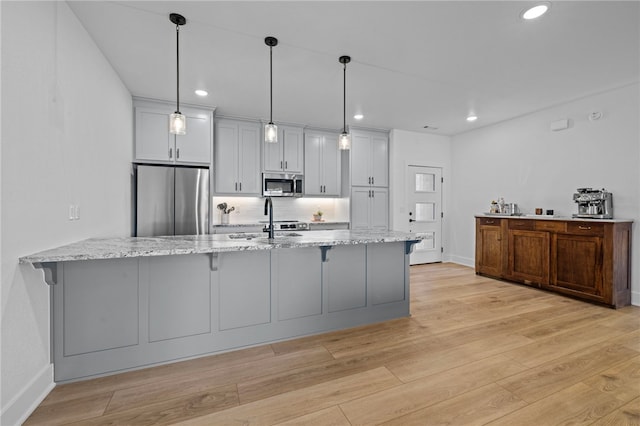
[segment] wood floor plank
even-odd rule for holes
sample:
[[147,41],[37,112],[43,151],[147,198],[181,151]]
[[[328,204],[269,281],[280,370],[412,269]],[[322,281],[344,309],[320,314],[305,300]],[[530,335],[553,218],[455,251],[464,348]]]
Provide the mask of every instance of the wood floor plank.
[[106,412],[111,413],[115,411],[154,404],[164,399],[172,399],[199,392],[205,392],[213,387],[237,383],[246,380],[287,372],[298,367],[308,365],[313,366],[333,359],[324,347],[319,346],[297,352],[280,355],[254,361],[248,361],[242,364],[231,363],[225,368],[216,368],[212,370],[200,369],[196,374],[179,377],[170,376],[163,380],[158,379],[154,382],[117,391]]
[[513,392],[526,401],[531,403],[543,398],[552,393],[556,392],[624,362],[636,357],[639,353],[622,346],[606,342],[584,351],[554,360],[497,382],[500,385]]
[[581,383],[579,383],[551,395],[510,414],[490,423],[491,426],[536,425],[589,425],[622,405],[622,402],[611,396],[602,393]]
[[640,426],[640,397],[639,397],[606,416],[593,423],[592,426]]
[[204,415],[217,412],[239,406],[235,385],[227,385],[203,392],[190,394],[183,397],[166,400],[139,408],[116,412],[70,424],[76,426],[121,425],[133,426],[168,425],[187,419],[200,417]]
[[637,397],[640,390],[640,357],[636,357],[626,362],[619,364],[596,375],[588,378],[582,382],[607,394],[615,397],[625,403],[630,401]]
[[412,359],[401,359],[388,363],[387,366],[397,377],[405,383],[426,376],[450,369],[518,347],[528,344],[532,341],[525,337],[514,334],[509,335],[489,337],[483,340],[478,340],[458,346],[441,350],[435,350],[429,353],[428,356],[417,356]]
[[294,426],[298,425],[311,426],[351,426],[351,424],[337,405],[326,409],[317,411],[307,415],[295,418],[285,422],[279,423],[275,426]]
[[[535,367],[550,361],[608,340],[614,337],[620,336],[622,332],[606,327],[598,325],[588,324],[581,327],[573,329],[544,338],[527,345],[521,346],[504,354],[530,367]],[[526,330],[522,334],[527,335]]]
[[113,394],[112,390],[97,394],[92,394],[88,396],[75,399],[64,404],[56,404],[40,405],[31,415],[24,424],[29,426],[44,425],[63,425],[77,421],[99,416],[103,414]]
[[449,370],[415,380],[397,387],[386,390],[355,400],[342,404],[341,408],[351,423],[361,425],[375,424],[390,420],[427,407],[474,389],[487,385],[495,381],[523,371],[527,368],[501,355],[497,355]]
[[413,426],[411,425],[422,426],[427,425],[431,426],[440,425],[482,425],[492,420],[503,416],[527,405],[527,403],[508,391],[495,384],[491,384],[452,398],[437,404],[379,424],[384,425]]
[[204,416],[176,424],[187,426],[204,425],[258,425],[275,424],[287,421],[357,398],[385,389],[399,385],[401,383],[386,369],[382,367],[362,373],[352,375],[299,390],[286,393],[229,409],[222,412]]

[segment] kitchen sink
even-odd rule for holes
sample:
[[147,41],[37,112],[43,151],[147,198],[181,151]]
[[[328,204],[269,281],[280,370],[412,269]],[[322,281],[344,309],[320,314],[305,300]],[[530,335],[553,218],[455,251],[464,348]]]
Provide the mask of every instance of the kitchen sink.
[[261,237],[262,235],[263,234],[251,233],[237,233],[233,234],[227,234],[228,238],[233,239],[238,239],[250,240]]
[[[264,240],[268,239],[266,234],[248,233],[236,233],[232,234],[227,234],[229,239],[238,240],[252,240],[257,239]],[[292,232],[275,232],[275,238],[292,237],[299,237],[303,235],[298,233]]]

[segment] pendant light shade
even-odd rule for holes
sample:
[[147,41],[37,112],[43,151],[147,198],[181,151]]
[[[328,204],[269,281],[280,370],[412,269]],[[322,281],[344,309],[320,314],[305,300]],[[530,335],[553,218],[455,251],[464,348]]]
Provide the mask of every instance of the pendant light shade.
[[179,89],[179,30],[181,26],[186,24],[186,20],[182,15],[175,13],[170,13],[170,21],[176,25],[176,99],[176,111],[172,114],[170,114],[169,121],[169,131],[171,134],[182,135],[186,134],[186,117],[180,112]]
[[264,132],[264,139],[266,143],[278,143],[278,133],[277,126],[273,122],[273,80],[272,57],[272,50],[274,46],[277,46],[278,40],[274,37],[269,36],[265,38],[265,44],[269,46],[270,52],[270,118],[269,123],[265,125]]
[[349,150],[351,143],[351,139],[346,122],[346,64],[350,62],[351,59],[350,56],[341,56],[338,61],[344,65],[343,72],[343,130],[338,139],[338,145],[340,150]]

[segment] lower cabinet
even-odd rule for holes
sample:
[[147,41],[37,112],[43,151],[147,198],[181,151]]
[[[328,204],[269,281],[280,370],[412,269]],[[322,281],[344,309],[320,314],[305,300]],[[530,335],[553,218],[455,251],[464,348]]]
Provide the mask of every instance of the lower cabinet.
[[503,248],[504,243],[502,226],[508,222],[506,220],[491,218],[477,218],[476,235],[476,254],[475,265],[477,273],[498,277],[502,275],[504,259],[502,255],[506,252]]
[[604,302],[605,298],[605,292],[603,284],[603,237],[559,234],[553,236],[551,250],[554,260],[551,272],[551,285],[560,289],[564,289],[589,295]]
[[631,221],[595,221],[573,220],[568,221],[513,218],[495,218],[476,217],[476,273],[532,285],[575,297],[616,307],[628,306],[631,301],[631,263]]
[[549,269],[549,232],[509,229],[508,234],[508,265],[507,278],[520,280],[527,284],[540,284],[544,285],[548,283]]

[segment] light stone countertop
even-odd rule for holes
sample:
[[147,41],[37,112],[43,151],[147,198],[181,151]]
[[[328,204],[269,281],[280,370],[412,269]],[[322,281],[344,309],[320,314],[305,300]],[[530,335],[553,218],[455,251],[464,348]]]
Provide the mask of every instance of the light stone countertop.
[[615,223],[633,222],[633,219],[608,219],[586,218],[576,218],[564,216],[536,215],[514,215],[502,214],[482,213],[480,214],[476,214],[475,217],[493,217],[498,218],[521,219],[547,220],[562,221],[592,222]]
[[268,250],[278,248],[295,248],[393,242],[418,241],[424,238],[414,234],[391,231],[384,232],[340,230],[327,230],[325,231],[303,231],[297,232],[301,236],[278,236],[278,234],[288,234],[288,231],[277,232],[274,241],[270,241],[260,233],[253,233],[259,238],[245,239],[231,239],[228,234],[217,234],[178,236],[149,237],[92,238],[19,258],[21,264],[30,264],[72,261],[155,256],[215,253],[254,250]]

